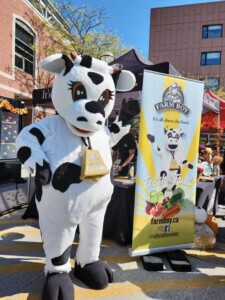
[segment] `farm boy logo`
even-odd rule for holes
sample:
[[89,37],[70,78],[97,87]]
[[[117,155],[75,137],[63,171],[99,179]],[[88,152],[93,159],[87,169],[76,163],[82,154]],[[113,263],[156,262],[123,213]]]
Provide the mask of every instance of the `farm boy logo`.
[[155,108],[157,112],[159,112],[166,109],[174,109],[179,111],[185,114],[186,116],[189,112],[189,109],[183,104],[184,102],[184,96],[180,86],[178,86],[176,82],[175,82],[164,91],[163,96],[163,101],[156,104],[155,103]]

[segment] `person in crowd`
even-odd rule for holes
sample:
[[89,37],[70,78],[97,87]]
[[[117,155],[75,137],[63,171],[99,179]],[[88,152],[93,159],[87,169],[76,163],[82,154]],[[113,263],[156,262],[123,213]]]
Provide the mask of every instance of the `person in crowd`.
[[208,163],[212,168],[213,166],[213,152],[212,148],[206,147],[204,151],[203,150],[203,155],[204,161],[208,162]]
[[136,164],[137,156],[137,140],[136,142],[137,135],[137,130],[133,128],[131,128],[129,133],[124,136],[112,149],[112,157],[113,163],[119,158],[119,164],[120,165],[116,166],[116,171],[119,176],[127,176],[128,174],[129,168],[129,164],[133,161],[135,165]]

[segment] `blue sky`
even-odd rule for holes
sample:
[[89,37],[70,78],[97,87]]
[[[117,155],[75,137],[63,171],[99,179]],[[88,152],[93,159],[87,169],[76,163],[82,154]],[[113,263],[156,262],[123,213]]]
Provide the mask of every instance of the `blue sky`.
[[73,0],[74,5],[79,6],[83,4],[87,4],[91,6],[99,7],[103,7],[107,8],[108,16],[111,18],[104,24],[108,27],[114,29],[124,45],[129,46],[136,49],[139,53],[147,59],[148,57],[149,38],[150,16],[150,9],[152,8],[174,6],[180,5],[200,3],[215,2],[219,2],[219,0],[152,0]]

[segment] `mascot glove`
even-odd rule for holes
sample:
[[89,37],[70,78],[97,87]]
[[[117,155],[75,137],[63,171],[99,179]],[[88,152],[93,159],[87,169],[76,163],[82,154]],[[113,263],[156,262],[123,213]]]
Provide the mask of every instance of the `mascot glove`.
[[37,164],[36,168],[36,172],[35,181],[36,185],[44,185],[48,184],[51,180],[52,174],[49,163],[45,161],[44,162],[43,166],[41,166]]
[[122,121],[119,121],[119,117],[117,116],[115,120],[111,126],[113,125],[114,128],[117,128],[117,130],[113,131],[111,131],[110,147],[112,147],[118,143],[124,135],[125,136],[128,132],[129,134],[130,128],[132,126],[128,125],[124,126],[122,125]]
[[39,151],[36,152],[32,154],[24,163],[24,167],[28,173],[33,173],[34,170],[36,170],[37,166],[44,166],[45,162],[48,163],[49,163],[49,161],[45,154],[43,152]]

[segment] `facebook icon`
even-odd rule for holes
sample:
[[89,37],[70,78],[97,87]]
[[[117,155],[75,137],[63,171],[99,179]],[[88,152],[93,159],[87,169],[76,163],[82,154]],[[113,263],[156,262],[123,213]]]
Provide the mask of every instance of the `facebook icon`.
[[170,230],[170,226],[165,226],[164,228],[164,232],[169,232]]

